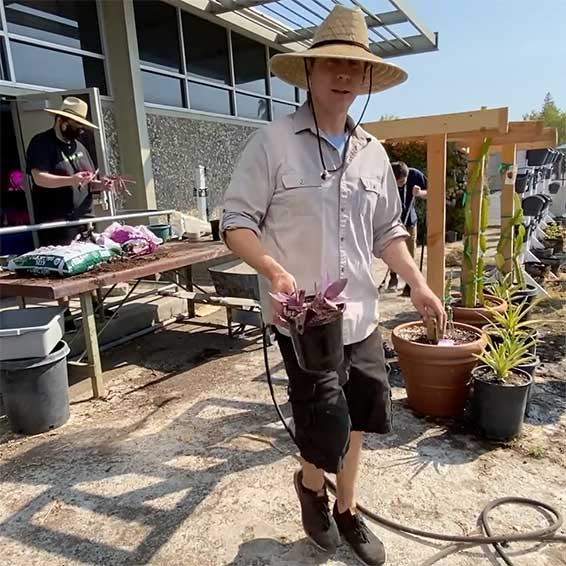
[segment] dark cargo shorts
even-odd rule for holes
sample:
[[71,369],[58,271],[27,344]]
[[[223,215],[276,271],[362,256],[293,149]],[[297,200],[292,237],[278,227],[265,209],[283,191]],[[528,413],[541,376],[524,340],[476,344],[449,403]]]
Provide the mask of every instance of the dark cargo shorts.
[[295,427],[295,436],[302,458],[319,468],[331,473],[336,473],[341,470],[349,445],[350,431],[385,433],[391,432],[391,395],[380,332],[376,330],[363,341],[344,347],[344,361],[338,371],[319,373],[306,372],[299,367],[290,337],[277,333],[277,339],[289,380],[289,394]]

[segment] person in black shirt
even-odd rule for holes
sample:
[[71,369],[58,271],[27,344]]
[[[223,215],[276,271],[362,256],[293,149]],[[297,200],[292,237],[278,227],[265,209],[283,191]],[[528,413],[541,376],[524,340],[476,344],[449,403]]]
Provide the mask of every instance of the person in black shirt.
[[[417,225],[418,221],[415,206],[415,202],[417,198],[427,199],[427,178],[421,171],[415,168],[410,168],[402,161],[398,161],[391,164],[396,179],[400,197],[402,204],[402,218],[408,231],[410,236],[407,242],[410,254],[414,257],[417,243]],[[397,273],[391,272],[388,289],[396,289],[398,285]],[[401,295],[405,296],[410,296],[410,287],[406,284]]]
[[[33,137],[28,147],[26,156],[27,172],[33,179],[32,191],[36,223],[71,220],[93,216],[93,201],[91,185],[95,177],[95,168],[87,149],[78,139],[85,127],[96,130],[96,126],[87,120],[88,105],[77,97],[66,97],[59,110],[45,109],[55,115],[55,122],[52,128]],[[84,229],[79,226],[44,230],[38,232],[41,245],[67,245]]]

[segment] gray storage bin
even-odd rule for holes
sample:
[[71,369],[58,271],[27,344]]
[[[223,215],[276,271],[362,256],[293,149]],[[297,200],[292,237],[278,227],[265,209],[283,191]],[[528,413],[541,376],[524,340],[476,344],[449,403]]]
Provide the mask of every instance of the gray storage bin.
[[64,333],[64,319],[65,307],[55,306],[57,307],[37,307],[22,309],[8,310],[0,312],[0,360],[9,360],[29,358],[42,358],[51,353],[62,338]]

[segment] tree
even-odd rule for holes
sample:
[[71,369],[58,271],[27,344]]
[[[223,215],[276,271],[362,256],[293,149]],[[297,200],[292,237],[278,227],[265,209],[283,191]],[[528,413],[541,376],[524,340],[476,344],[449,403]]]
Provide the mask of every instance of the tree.
[[562,110],[558,108],[550,92],[547,92],[540,111],[535,110],[523,116],[523,120],[542,120],[545,126],[557,128],[558,133],[558,144],[566,143],[566,110]]

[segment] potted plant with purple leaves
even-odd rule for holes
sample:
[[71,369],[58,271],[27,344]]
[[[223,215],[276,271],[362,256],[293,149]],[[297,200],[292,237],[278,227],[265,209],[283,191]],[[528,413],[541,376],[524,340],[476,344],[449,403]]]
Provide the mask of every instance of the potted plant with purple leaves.
[[279,322],[289,329],[292,341],[299,365],[305,371],[316,372],[336,370],[343,361],[343,314],[345,307],[345,301],[339,297],[347,285],[347,279],[341,279],[328,284],[323,284],[320,288],[315,284],[315,294],[307,296],[305,290],[296,290],[293,294],[279,293],[271,293],[272,298],[280,305],[279,315]]

